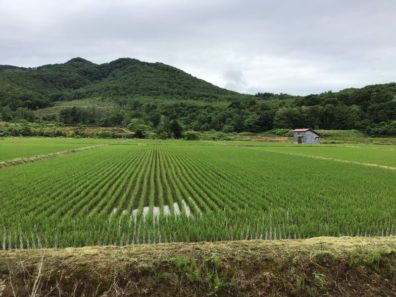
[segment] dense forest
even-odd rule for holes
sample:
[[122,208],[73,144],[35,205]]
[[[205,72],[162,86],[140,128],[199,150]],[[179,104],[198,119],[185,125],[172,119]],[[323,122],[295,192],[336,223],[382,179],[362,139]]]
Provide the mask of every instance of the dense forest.
[[[116,126],[129,128],[141,137],[153,132],[166,137],[180,137],[183,130],[205,131],[212,130],[227,132],[261,132],[277,128],[309,127],[319,129],[358,129],[372,135],[396,135],[396,83],[373,85],[358,89],[347,89],[337,92],[329,92],[304,96],[294,96],[286,94],[259,93],[254,96],[228,91],[201,80],[173,67],[160,63],[146,63],[133,59],[123,58],[109,63],[97,65],[81,58],[75,58],[63,64],[47,65],[36,68],[24,68],[12,66],[0,66],[0,121],[55,122],[62,125],[88,125],[108,127]],[[66,101],[77,100],[91,99],[95,102],[106,102],[108,108],[99,108],[94,104],[82,107],[77,105],[62,108],[54,113],[38,113]]]

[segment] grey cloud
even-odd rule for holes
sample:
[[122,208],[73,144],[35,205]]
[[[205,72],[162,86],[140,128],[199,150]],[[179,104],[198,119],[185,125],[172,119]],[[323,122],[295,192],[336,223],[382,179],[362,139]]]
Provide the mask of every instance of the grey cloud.
[[225,84],[225,88],[232,90],[239,91],[237,90],[241,88],[241,86],[246,86],[246,81],[242,72],[238,70],[229,70],[224,73]]
[[170,64],[215,84],[242,92],[253,93],[259,91],[286,92],[304,94],[367,84],[394,81],[396,74],[396,23],[396,2],[392,0],[335,0],[329,1],[307,0],[262,0],[214,0],[189,1],[181,0],[122,0],[104,1],[82,0],[0,0],[0,64],[10,64],[33,66],[50,63],[63,62],[75,56],[80,56],[100,63],[127,56],[149,61],[159,61]]

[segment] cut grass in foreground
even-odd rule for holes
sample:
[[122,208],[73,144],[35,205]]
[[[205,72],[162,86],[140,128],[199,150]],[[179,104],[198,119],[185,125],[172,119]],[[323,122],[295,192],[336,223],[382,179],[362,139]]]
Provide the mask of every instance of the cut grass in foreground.
[[173,244],[94,247],[40,250],[10,251],[0,251],[0,295],[4,297],[13,296],[200,296],[378,296],[393,296],[396,291],[396,237],[355,238],[345,237],[341,238],[321,237],[302,240],[218,242],[214,243],[185,243]]

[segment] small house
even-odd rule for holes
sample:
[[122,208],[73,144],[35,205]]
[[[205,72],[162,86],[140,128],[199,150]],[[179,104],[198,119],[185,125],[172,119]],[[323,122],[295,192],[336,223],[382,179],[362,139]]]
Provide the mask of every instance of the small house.
[[298,129],[294,129],[294,137],[293,135],[294,144],[319,144],[320,142],[320,136],[318,133],[311,129],[307,128],[300,128]]

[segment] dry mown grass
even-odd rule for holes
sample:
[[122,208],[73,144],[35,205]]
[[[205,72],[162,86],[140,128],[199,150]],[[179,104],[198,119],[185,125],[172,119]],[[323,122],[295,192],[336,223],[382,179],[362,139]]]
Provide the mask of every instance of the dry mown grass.
[[204,296],[396,296],[396,237],[360,238],[339,238],[321,237],[303,240],[218,242],[214,243],[183,243],[148,245],[138,245],[123,247],[93,247],[58,249],[8,251],[0,252],[0,296]]

